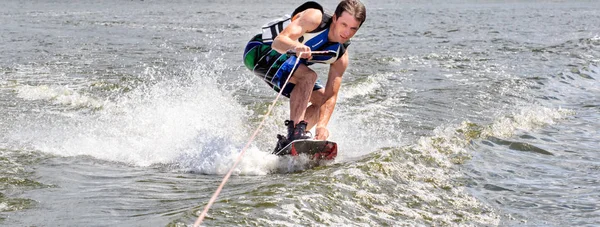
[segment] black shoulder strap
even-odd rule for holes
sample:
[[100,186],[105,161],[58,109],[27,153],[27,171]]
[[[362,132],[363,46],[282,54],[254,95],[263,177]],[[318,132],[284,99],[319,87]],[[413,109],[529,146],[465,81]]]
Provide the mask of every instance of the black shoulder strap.
[[338,59],[341,58],[346,51],[348,47],[351,43],[352,42],[348,41],[345,43],[341,44],[340,49],[338,56],[337,60]]

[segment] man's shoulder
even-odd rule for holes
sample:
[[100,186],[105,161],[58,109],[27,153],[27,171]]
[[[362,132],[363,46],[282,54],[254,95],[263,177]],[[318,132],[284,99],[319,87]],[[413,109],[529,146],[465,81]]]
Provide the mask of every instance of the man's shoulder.
[[291,20],[299,20],[299,24],[309,31],[316,29],[321,25],[323,14],[322,12],[316,9],[306,9],[297,16]]
[[312,22],[316,22],[320,23],[322,21],[323,13],[323,12],[316,9],[310,8],[312,9],[308,9],[304,10],[301,14],[301,17],[305,18],[305,20],[308,20]]
[[292,14],[292,17],[296,16],[295,15],[308,9],[315,9],[323,13],[324,11],[323,7],[318,3],[312,1],[308,1],[296,8]]

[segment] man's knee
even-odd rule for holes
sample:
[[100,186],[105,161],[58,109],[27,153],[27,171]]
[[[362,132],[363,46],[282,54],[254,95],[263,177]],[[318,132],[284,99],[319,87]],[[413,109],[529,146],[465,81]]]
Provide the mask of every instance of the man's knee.
[[318,76],[316,72],[312,70],[311,70],[307,72],[306,73],[305,75],[306,79],[313,81],[317,81],[316,80]]
[[305,66],[303,68],[299,67],[290,80],[291,82],[296,84],[300,82],[306,82],[315,83],[318,77],[317,73],[311,69]]
[[324,89],[317,89],[319,90],[314,90],[311,94],[310,101],[312,105],[316,106],[320,106],[323,104],[324,100]]

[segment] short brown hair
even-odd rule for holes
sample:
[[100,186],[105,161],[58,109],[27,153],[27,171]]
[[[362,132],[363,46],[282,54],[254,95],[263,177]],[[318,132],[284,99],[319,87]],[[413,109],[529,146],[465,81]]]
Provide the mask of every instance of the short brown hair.
[[337,18],[341,17],[341,16],[343,12],[347,12],[353,16],[356,20],[360,21],[360,27],[366,19],[366,9],[363,3],[358,0],[342,0],[338,5],[335,11],[335,14]]

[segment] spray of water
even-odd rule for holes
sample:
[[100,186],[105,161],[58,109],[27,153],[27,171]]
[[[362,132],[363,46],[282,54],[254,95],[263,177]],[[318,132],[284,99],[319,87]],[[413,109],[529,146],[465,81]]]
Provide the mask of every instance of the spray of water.
[[[172,164],[178,168],[209,174],[221,174],[225,173],[249,134],[251,128],[248,123],[251,113],[235,99],[231,91],[223,88],[217,81],[224,68],[217,61],[209,64],[198,63],[193,69],[176,76],[153,69],[146,70],[143,77],[151,78],[149,82],[110,101],[100,101],[92,95],[64,86],[17,86],[18,97],[31,102],[51,102],[55,105],[70,107],[76,106],[82,108],[89,107],[97,110],[92,112],[75,110],[49,111],[41,110],[41,115],[34,122],[24,121],[19,124],[19,130],[14,132],[13,139],[41,151],[62,156],[70,156],[85,155],[104,160],[121,162],[138,166],[147,166],[155,164]],[[242,174],[265,174],[278,168],[280,160],[276,157],[253,146],[239,167],[237,173]]]

